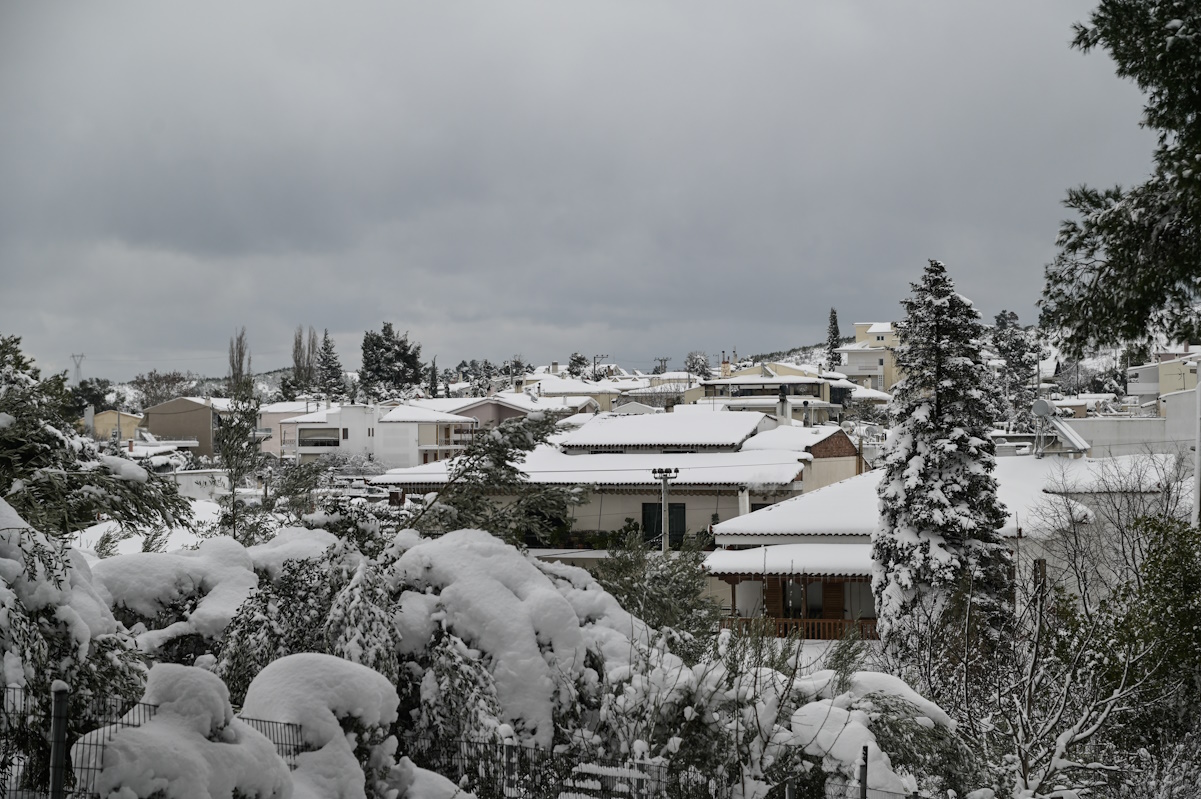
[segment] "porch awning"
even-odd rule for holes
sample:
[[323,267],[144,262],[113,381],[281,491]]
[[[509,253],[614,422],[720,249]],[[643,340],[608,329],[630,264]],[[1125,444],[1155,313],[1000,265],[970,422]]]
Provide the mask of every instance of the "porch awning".
[[817,542],[813,543],[773,545],[739,550],[716,550],[706,558],[705,566],[712,575],[778,576],[870,576],[872,563],[870,542],[832,544]]

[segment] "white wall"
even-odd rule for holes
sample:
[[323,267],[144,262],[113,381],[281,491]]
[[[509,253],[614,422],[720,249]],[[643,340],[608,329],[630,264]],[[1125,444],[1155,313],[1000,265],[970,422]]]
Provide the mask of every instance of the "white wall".
[[376,428],[376,458],[382,463],[393,468],[403,468],[415,466],[420,464],[418,445],[419,424],[415,423],[395,422],[380,422]]
[[[1091,444],[1090,456],[1095,457],[1106,457],[1153,452],[1169,452],[1175,450],[1179,443],[1170,443],[1180,434],[1178,430],[1169,431],[1170,423],[1166,417],[1087,417],[1078,419],[1064,419],[1066,423]],[[1187,397],[1195,401],[1191,393]]]

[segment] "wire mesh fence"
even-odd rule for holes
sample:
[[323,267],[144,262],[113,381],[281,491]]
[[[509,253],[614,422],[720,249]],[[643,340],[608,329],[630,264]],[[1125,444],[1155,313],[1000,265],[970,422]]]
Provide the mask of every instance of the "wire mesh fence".
[[569,752],[563,753],[502,743],[446,740],[411,740],[406,743],[406,754],[418,765],[441,774],[482,799],[511,799],[518,797],[561,799],[611,799],[729,799],[732,791],[727,781],[693,768],[672,768],[657,764],[606,760]]
[[[112,696],[49,696],[10,687],[5,689],[0,707],[0,797],[28,799],[39,797],[98,797],[97,780],[103,766],[105,749],[122,730],[143,725],[155,716],[158,706]],[[244,722],[271,740],[280,756],[292,770],[296,768],[298,755],[305,750],[301,726],[290,723],[243,717]]]

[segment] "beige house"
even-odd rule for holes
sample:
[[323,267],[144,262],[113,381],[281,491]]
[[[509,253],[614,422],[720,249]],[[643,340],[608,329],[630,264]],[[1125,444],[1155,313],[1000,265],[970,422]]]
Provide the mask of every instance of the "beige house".
[[213,435],[219,415],[229,410],[231,400],[219,398],[181,397],[144,409],[142,426],[159,439],[180,440],[194,439],[199,443],[194,451],[196,455],[210,457],[214,454]]
[[[117,440],[122,441],[134,438],[136,429],[143,421],[143,416],[109,409],[94,414],[92,424],[92,436],[97,441]],[[86,418],[77,420],[76,425],[80,430],[86,430]]]
[[892,322],[878,322],[870,323],[856,322],[855,327],[855,343],[836,349],[844,358],[844,363],[838,368],[850,381],[867,388],[888,392],[899,378],[896,367],[895,350],[899,343],[895,327]]

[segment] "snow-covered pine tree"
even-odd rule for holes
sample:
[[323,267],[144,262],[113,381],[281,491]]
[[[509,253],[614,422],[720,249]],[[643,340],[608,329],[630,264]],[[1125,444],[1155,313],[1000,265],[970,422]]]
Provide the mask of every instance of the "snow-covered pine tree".
[[702,379],[708,379],[712,376],[712,372],[707,353],[700,351],[692,351],[686,356],[684,365],[687,372],[697,375]]
[[1006,606],[1010,557],[998,533],[1007,515],[996,494],[994,445],[988,435],[992,402],[986,392],[987,366],[981,363],[980,342],[983,332],[979,314],[968,300],[956,293],[943,263],[931,259],[919,283],[912,284],[912,295],[901,302],[907,314],[898,331],[897,364],[902,376],[895,388],[889,410],[892,432],[879,489],[881,522],[873,535],[873,586],[881,635],[889,646],[902,653],[915,644],[911,636],[922,634],[912,623],[914,607],[920,603],[943,607],[957,591],[966,591],[983,630],[996,629],[990,620]]
[[570,357],[567,367],[568,374],[572,377],[578,379],[582,377],[589,366],[589,362],[586,356],[578,352],[573,352]]
[[347,394],[343,369],[335,349],[333,340],[329,334],[328,329],[324,329],[322,343],[317,358],[317,369],[316,388],[330,400],[343,400]]
[[830,307],[827,336],[825,347],[825,365],[828,370],[836,370],[841,364],[841,355],[837,350],[841,345],[841,336],[836,308]]
[[1038,379],[1038,368],[1041,350],[1034,331],[1024,329],[1019,325],[1017,314],[1011,311],[1002,310],[995,318],[996,325],[992,333],[992,344],[997,354],[1004,362],[998,373],[999,388],[1006,407],[1007,420],[1011,431],[1026,432],[1032,430],[1033,422],[1031,409],[1036,396],[1034,388]]
[[73,425],[76,418],[70,412],[71,400],[64,373],[44,378],[32,360],[22,354],[19,336],[0,336],[0,495],[32,526],[51,536],[66,536],[96,523],[103,517],[116,521],[126,530],[145,530],[161,526],[174,527],[191,523],[191,506],[178,493],[173,483],[162,479],[117,454],[103,454],[93,442],[80,436]]
[[262,514],[257,513],[238,497],[237,490],[258,468],[262,458],[255,432],[258,427],[260,402],[254,391],[254,382],[248,347],[244,341],[244,327],[241,334],[230,340],[230,379],[231,394],[229,409],[219,415],[213,436],[215,449],[230,486],[230,494],[222,499],[222,512],[219,521],[220,528],[245,546],[261,543],[265,533]]
[[398,336],[390,322],[385,322],[380,332],[366,331],[362,342],[362,365],[359,371],[361,388],[369,399],[384,399],[396,397],[412,386],[421,384],[423,380],[423,367],[420,360],[421,344],[410,344],[407,332]]
[[397,683],[399,669],[396,650],[397,636],[389,608],[391,604],[388,589],[376,566],[366,558],[360,558],[358,565],[349,581],[335,596],[323,628],[328,653],[369,667],[388,678],[393,684]]

